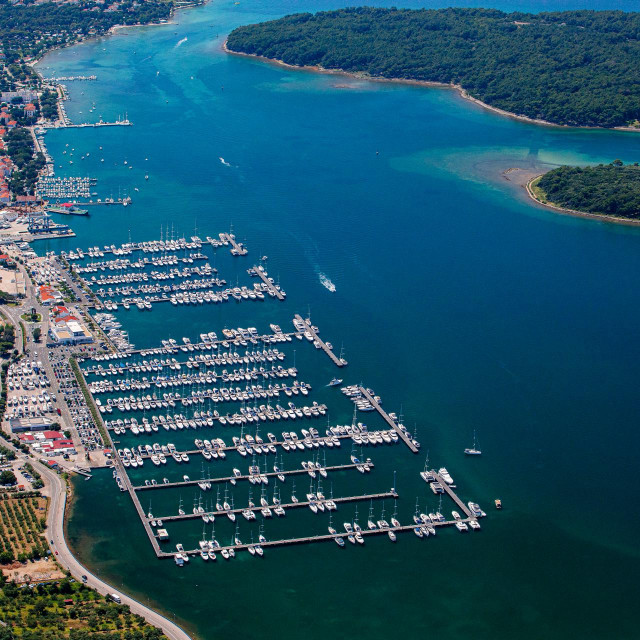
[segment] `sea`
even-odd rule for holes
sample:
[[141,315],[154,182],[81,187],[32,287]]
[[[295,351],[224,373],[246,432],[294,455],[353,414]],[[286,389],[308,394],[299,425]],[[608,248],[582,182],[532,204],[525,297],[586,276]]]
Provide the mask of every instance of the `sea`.
[[[66,219],[78,236],[34,245],[41,252],[174,236],[213,235],[231,229],[249,248],[249,257],[236,259],[220,248],[212,259],[228,283],[247,283],[246,269],[264,255],[270,275],[288,292],[287,300],[187,308],[158,305],[150,312],[118,310],[117,315],[139,348],[241,325],[267,330],[272,321],[290,330],[293,313],[307,314],[350,363],[340,371],[304,340],[288,346],[288,359],[314,388],[311,397],[328,405],[331,424],[350,424],[353,406],[327,383],[335,376],[373,388],[423,444],[419,456],[400,446],[367,449],[376,467],[366,478],[352,471],[337,472],[324,481],[323,491],[337,496],[397,489],[400,498],[372,504],[377,519],[382,508],[409,524],[417,502],[421,511],[435,511],[441,505],[419,476],[428,454],[430,467],[447,466],[463,499],[477,501],[487,513],[480,532],[443,531],[425,541],[404,533],[394,546],[386,537],[368,537],[364,546],[341,548],[331,543],[268,549],[263,560],[241,553],[232,561],[203,562],[195,557],[185,569],[156,558],[127,494],[119,491],[107,469],[75,482],[75,500],[66,526],[71,546],[89,570],[176,621],[201,640],[371,638],[637,638],[637,577],[640,572],[638,486],[640,343],[640,229],[559,215],[533,204],[505,170],[541,171],[558,165],[640,161],[640,136],[635,133],[540,126],[492,113],[446,89],[430,89],[298,71],[223,53],[221,46],[232,28],[297,12],[340,8],[338,0],[214,0],[203,6],[178,12],[171,24],[127,29],[49,54],[37,66],[45,76],[97,75],[97,80],[68,82],[67,112],[74,123],[128,117],[134,126],[49,131],[45,140],[58,176],[95,176],[98,198],[131,195],[132,206],[92,207],[90,217]],[[403,3],[405,7],[482,6],[524,11],[619,8],[640,11],[640,1],[582,0],[428,1]],[[304,509],[264,525],[269,538],[325,533],[329,519]],[[142,505],[159,516],[176,513],[180,500],[189,512],[196,497],[192,489],[141,493]],[[171,543],[193,548],[203,533],[197,521],[171,525]],[[215,537],[228,544],[235,529],[217,518]],[[333,526],[355,518],[354,506],[339,506]],[[200,475],[200,460],[162,473]],[[464,457],[475,432],[482,457]],[[233,491],[236,507],[246,502],[248,489],[239,485]],[[327,452],[331,462],[347,462],[349,450]],[[366,524],[370,503],[359,503],[359,523]],[[379,418],[363,413],[357,419],[380,428]],[[293,489],[290,477],[279,489],[284,501]],[[172,434],[178,444],[191,442],[195,434]],[[301,475],[295,489],[301,498],[309,488]],[[140,481],[154,472],[146,467],[134,476]],[[241,522],[241,536],[258,535]],[[215,434],[231,440],[228,426]]]

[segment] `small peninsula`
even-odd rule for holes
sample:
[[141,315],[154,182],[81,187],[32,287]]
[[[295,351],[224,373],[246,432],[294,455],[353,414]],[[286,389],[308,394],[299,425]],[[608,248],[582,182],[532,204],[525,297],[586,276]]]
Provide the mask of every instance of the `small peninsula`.
[[624,165],[619,159],[610,164],[586,167],[561,166],[533,180],[528,186],[529,194],[536,200],[546,205],[574,214],[584,214],[589,217],[597,217],[614,221],[640,223],[640,166],[636,163],[632,165]]
[[534,14],[508,13],[493,9],[455,8],[428,10],[391,9],[360,7],[327,12],[294,14],[275,20],[236,28],[229,36],[226,45],[228,51],[263,57],[291,65],[360,74],[375,78],[437,83],[458,88],[467,96],[493,108],[536,121],[572,126],[640,128],[640,13],[583,10]]

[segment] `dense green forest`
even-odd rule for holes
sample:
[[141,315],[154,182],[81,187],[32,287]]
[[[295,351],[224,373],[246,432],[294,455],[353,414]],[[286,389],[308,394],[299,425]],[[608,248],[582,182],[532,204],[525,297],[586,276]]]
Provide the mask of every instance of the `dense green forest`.
[[[16,52],[26,56],[36,56],[49,47],[92,32],[103,33],[113,26],[119,24],[138,24],[152,22],[169,18],[173,4],[171,1],[153,0],[143,0],[135,2],[128,0],[111,3],[102,3],[91,0],[80,1],[76,3],[61,3],[49,2],[34,4],[13,4],[5,0],[0,0],[0,38],[9,62],[13,61]],[[116,10],[109,10],[114,5]]]
[[590,167],[578,167],[562,166],[547,173],[536,182],[534,192],[541,189],[541,199],[562,207],[594,214],[600,214],[640,220],[640,167],[637,163],[633,165],[625,165],[617,159],[613,164]]
[[509,13],[488,9],[399,10],[362,7],[310,14],[291,15],[278,20],[238,28],[229,35],[227,46],[233,51],[259,55],[297,65],[319,65],[324,68],[366,73],[372,76],[459,84],[473,96],[488,104],[516,114],[563,124],[611,127],[626,125],[640,119],[640,13],[586,10],[535,14]]

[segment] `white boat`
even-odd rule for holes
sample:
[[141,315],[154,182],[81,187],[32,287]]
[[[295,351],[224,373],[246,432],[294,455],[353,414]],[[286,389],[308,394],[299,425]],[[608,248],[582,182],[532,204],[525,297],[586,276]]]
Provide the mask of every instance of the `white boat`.
[[474,432],[473,445],[471,448],[465,448],[464,452],[466,456],[467,455],[474,456],[478,456],[482,454],[481,450],[478,449],[476,445],[476,433],[474,428]]
[[438,470],[439,474],[446,483],[450,485],[454,484],[454,481],[452,477],[446,468],[443,467]]

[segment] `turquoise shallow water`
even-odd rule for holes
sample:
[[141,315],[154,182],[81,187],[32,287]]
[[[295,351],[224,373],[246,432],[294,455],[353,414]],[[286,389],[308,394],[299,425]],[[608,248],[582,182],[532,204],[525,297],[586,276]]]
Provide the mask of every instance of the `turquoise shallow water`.
[[[139,346],[230,326],[289,324],[293,312],[310,310],[323,335],[347,350],[346,382],[364,381],[382,395],[387,408],[403,411],[436,465],[446,464],[464,496],[488,507],[497,496],[506,504],[501,514],[491,510],[480,534],[461,536],[449,531],[425,542],[404,535],[393,549],[385,539],[367,541],[366,548],[341,551],[332,544],[273,550],[260,562],[248,558],[178,571],[172,563],[156,561],[128,498],[117,491],[108,473],[77,483],[77,502],[68,530],[79,556],[101,575],[175,616],[204,638],[322,638],[355,634],[495,638],[636,637],[636,575],[639,569],[636,461],[640,341],[637,330],[640,231],[559,216],[531,205],[500,173],[508,167],[538,168],[565,162],[637,161],[640,139],[632,134],[537,127],[492,114],[447,91],[385,85],[291,71],[221,53],[220,44],[233,26],[317,6],[304,2],[224,2],[178,14],[175,25],[129,30],[50,55],[39,65],[45,73],[99,75],[95,83],[71,83],[67,110],[74,122],[127,113],[134,127],[48,133],[47,144],[61,175],[96,175],[101,197],[126,190],[135,200],[130,208],[95,209],[89,219],[72,220],[77,239],[39,244],[42,251],[158,237],[162,223],[190,235],[195,226],[203,237],[234,227],[254,256],[269,254],[269,270],[290,294],[286,303],[119,314]],[[402,520],[412,513],[416,495],[433,510],[436,505],[417,476],[424,460],[399,447],[370,453],[378,467],[366,481],[345,473],[334,478],[335,494],[388,489],[397,470]],[[329,403],[332,420],[349,421],[351,407],[320,386],[336,373],[307,343],[295,346],[301,378],[314,384],[314,398]],[[321,531],[328,523],[310,514],[291,513],[267,533]],[[219,252],[216,261],[224,278],[234,283],[250,264]],[[495,2],[499,8],[536,9],[576,8],[579,2]],[[172,539],[195,543],[202,530],[195,524],[172,529]],[[469,461],[462,454],[476,428],[485,455]],[[153,497],[155,513],[176,510],[179,494]],[[338,286],[334,295],[320,286],[322,272]],[[338,511],[338,522],[354,515],[347,507]],[[219,538],[233,533],[220,524]],[[617,6],[600,1],[589,8]]]

